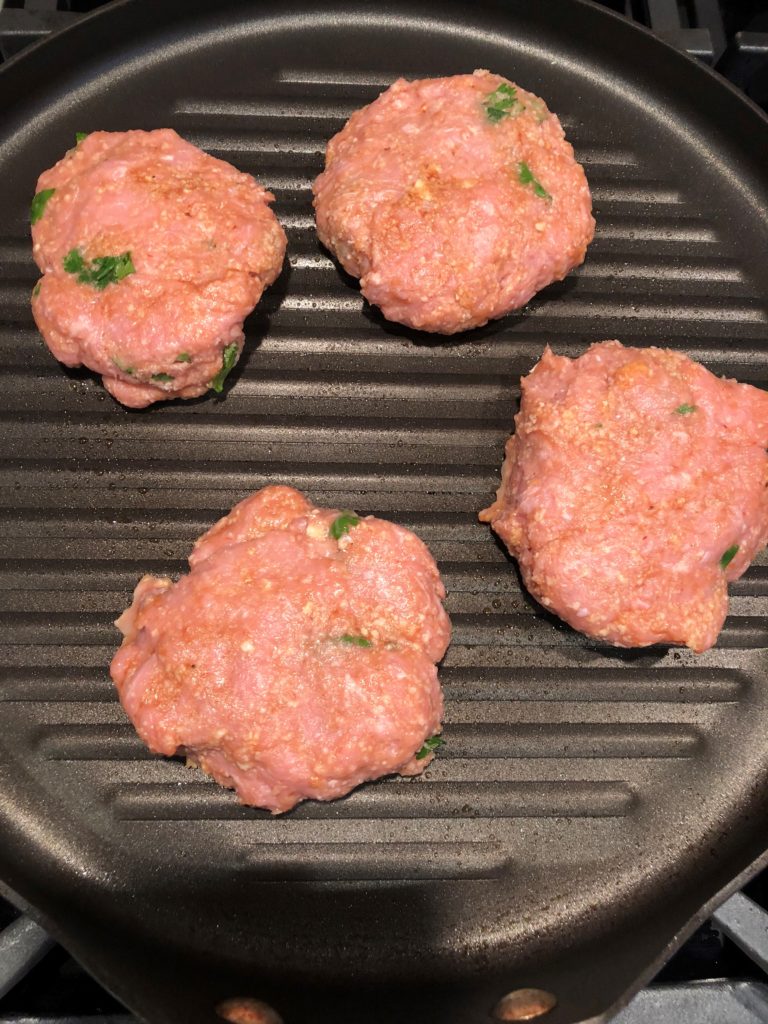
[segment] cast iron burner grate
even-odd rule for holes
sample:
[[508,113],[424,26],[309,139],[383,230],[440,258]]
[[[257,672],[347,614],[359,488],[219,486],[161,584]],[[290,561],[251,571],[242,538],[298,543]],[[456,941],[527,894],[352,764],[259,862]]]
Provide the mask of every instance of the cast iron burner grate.
[[[648,986],[614,1020],[614,1024],[676,1024],[680,1021],[710,1024],[766,1024],[768,1017],[768,870],[731,898],[685,944]],[[29,917],[15,906],[12,893],[9,899],[0,898],[0,1024],[134,1024],[138,1023]],[[602,5],[646,25],[666,41],[716,68],[755,102],[768,110],[768,8],[763,0],[598,0]],[[108,0],[0,0],[0,63],[51,33],[65,28],[84,13],[105,5]]]

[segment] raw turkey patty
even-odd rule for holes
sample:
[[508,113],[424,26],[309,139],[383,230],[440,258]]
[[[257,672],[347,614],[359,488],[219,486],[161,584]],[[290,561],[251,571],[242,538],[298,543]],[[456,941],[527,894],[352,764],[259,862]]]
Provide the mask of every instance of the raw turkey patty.
[[116,622],[125,638],[110,667],[122,704],[142,738],[154,752],[171,755],[181,751],[223,785],[235,789],[242,802],[282,813],[307,797],[329,801],[365,781],[390,773],[416,775],[431,761],[429,738],[440,731],[443,703],[435,663],[445,654],[451,629],[441,601],[445,593],[434,561],[424,544],[409,530],[379,519],[313,507],[298,491],[287,487],[267,487],[245,500],[197,541],[190,559],[191,572],[174,584],[170,579],[145,576],[137,586],[131,607]]
[[582,262],[594,232],[590,193],[582,167],[577,163],[559,121],[540,98],[485,70],[469,75],[414,81],[398,80],[374,102],[353,114],[344,128],[328,143],[325,170],[314,183],[317,233],[350,274],[360,277],[362,293],[388,318],[422,330],[449,334],[475,327],[524,305],[535,293]]
[[728,610],[727,582],[739,578],[768,538],[768,394],[752,386],[717,377],[682,354],[658,348],[624,348],[617,340],[595,344],[577,360],[556,356],[549,349],[522,383],[522,400],[514,434],[508,441],[497,500],[482,514],[518,560],[527,587],[539,601],[581,632],[626,647],[663,643],[684,644],[699,652],[714,645]]
[[83,364],[101,375],[106,389],[124,405],[137,408],[165,399],[198,397],[211,388],[220,392],[225,376],[238,360],[244,340],[242,322],[281,270],[287,238],[268,205],[274,198],[250,176],[194,147],[168,128],[151,131],[95,132],[84,138],[39,179],[31,213],[34,258],[44,275],[33,291],[32,310],[39,329],[56,359],[71,367]]

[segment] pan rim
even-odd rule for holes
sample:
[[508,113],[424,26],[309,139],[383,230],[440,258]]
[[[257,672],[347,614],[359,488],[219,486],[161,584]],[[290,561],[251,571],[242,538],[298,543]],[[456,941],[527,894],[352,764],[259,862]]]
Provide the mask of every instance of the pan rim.
[[[624,32],[641,36],[649,46],[656,48],[670,59],[679,61],[693,73],[701,75],[713,85],[718,86],[757,118],[764,129],[768,131],[768,113],[715,69],[656,34],[653,30],[591,0],[567,0],[569,6],[591,11],[594,17],[610,20]],[[109,4],[80,15],[74,22],[29,45],[0,64],[0,90],[20,65],[26,69],[39,58],[40,54],[49,55],[57,48],[66,48],[69,40],[83,32],[89,32],[94,24],[111,17],[123,10],[145,6],[150,10],[154,5],[152,0],[113,0]],[[327,16],[335,6],[338,10],[346,6],[338,0],[331,0],[331,4],[321,4],[314,0],[319,14]],[[187,3],[177,19],[180,25],[188,15],[190,4]],[[282,10],[294,4],[302,4],[302,0],[284,0]],[[543,0],[543,2],[562,6],[562,0]],[[386,3],[379,5],[379,11],[386,12]],[[277,21],[281,20],[282,15],[273,16]],[[463,0],[464,7],[468,0]]]

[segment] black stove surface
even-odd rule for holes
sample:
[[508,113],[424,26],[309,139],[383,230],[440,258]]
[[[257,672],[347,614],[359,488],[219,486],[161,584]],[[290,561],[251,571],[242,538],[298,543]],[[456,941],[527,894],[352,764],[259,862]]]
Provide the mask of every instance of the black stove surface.
[[[724,904],[709,922],[699,928],[658,974],[657,978],[613,1021],[618,1024],[768,1024],[768,870]],[[130,1014],[79,966],[77,962],[9,901],[0,897],[0,1024],[138,1024]],[[667,41],[712,66],[768,112],[768,0],[596,0],[603,5],[648,27]],[[0,63],[50,33],[62,29],[83,14],[105,5],[109,0],[0,0]]]

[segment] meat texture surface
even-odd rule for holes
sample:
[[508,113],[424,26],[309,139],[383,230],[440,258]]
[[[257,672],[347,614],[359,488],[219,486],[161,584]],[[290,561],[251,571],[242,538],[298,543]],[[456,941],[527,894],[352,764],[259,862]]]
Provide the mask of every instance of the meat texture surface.
[[364,781],[390,773],[417,775],[433,757],[421,749],[426,739],[439,732],[444,704],[435,666],[446,650],[451,628],[441,602],[445,592],[435,564],[425,545],[413,533],[392,523],[313,507],[298,491],[287,487],[267,487],[245,500],[197,541],[190,559],[191,572],[176,582],[146,575],[137,586],[131,606],[117,622],[125,640],[112,661],[111,672],[127,715],[152,751],[169,755],[181,752],[226,787],[234,788],[242,802],[282,813],[307,797],[326,801],[341,796]]
[[660,643],[684,644],[699,652],[714,645],[728,610],[727,583],[740,577],[768,538],[768,394],[752,386],[717,377],[682,354],[658,348],[636,349],[608,340],[594,345],[577,360],[558,356],[549,349],[522,383],[522,399],[514,433],[508,443],[496,502],[482,514],[518,560],[525,584],[537,599],[576,629],[619,646],[632,647]]
[[524,305],[535,293],[582,262],[594,232],[589,185],[558,120],[538,97],[485,70],[469,75],[413,81],[398,80],[374,102],[353,114],[344,128],[328,143],[325,170],[314,183],[317,234],[350,274],[360,278],[362,294],[388,318],[421,330],[449,334],[475,327]]
[[151,131],[95,132],[84,138],[55,165],[40,176],[32,212],[33,255],[43,275],[33,291],[32,308],[37,325],[54,356],[69,367],[84,365],[102,375],[106,389],[125,406],[140,408],[162,399],[199,397],[212,387],[217,391],[243,349],[243,320],[281,271],[287,238],[268,205],[274,198],[250,176],[196,148],[168,128]]

